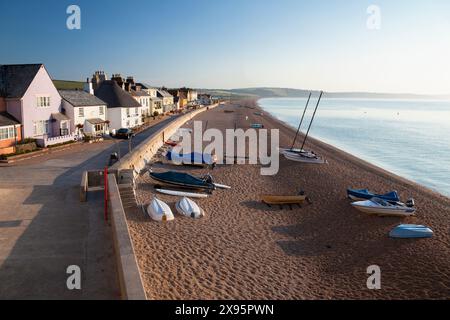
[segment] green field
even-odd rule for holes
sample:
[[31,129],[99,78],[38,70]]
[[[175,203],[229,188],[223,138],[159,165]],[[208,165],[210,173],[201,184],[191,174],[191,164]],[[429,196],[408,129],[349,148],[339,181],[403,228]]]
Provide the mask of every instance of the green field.
[[55,86],[58,90],[74,90],[78,89],[81,90],[83,89],[83,85],[84,83],[80,81],[73,81],[57,80],[53,80],[53,82]]

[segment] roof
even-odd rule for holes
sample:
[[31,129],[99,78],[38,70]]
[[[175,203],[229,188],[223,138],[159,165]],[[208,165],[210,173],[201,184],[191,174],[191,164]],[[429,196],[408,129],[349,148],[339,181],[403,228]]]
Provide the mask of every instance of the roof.
[[130,92],[132,96],[141,97],[147,97],[151,96],[146,92],[144,91],[139,91],[131,90]]
[[108,108],[136,108],[141,106],[130,94],[122,89],[115,81],[111,80],[107,80],[102,82],[99,88],[95,91],[95,95],[102,100],[107,104]]
[[137,86],[139,86],[143,89],[157,89],[157,88],[148,84],[144,83],[136,83]]
[[60,90],[59,92],[62,98],[73,106],[76,107],[93,106],[106,105],[108,104],[97,97],[88,93],[84,91],[78,90]]
[[25,94],[35,77],[38,72],[45,65],[41,64],[21,64],[17,65],[0,65],[0,96],[7,98],[22,98]]
[[65,115],[61,113],[52,113],[51,115],[53,119],[60,121],[70,120],[70,118]]
[[5,112],[0,112],[0,127],[16,125],[19,125],[20,123],[14,117],[9,114]]
[[166,97],[170,98],[173,97],[170,93],[164,90],[158,90],[157,94],[163,96],[161,97]]
[[106,123],[106,121],[102,119],[98,118],[95,118],[91,119],[87,119],[86,121],[90,123],[91,124],[95,125],[98,124],[102,124]]

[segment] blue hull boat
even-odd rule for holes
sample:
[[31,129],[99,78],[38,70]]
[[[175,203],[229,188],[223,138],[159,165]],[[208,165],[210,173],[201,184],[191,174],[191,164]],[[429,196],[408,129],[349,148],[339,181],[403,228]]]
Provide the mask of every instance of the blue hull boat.
[[166,155],[167,160],[176,163],[180,164],[199,165],[212,165],[216,164],[216,157],[212,155],[208,154],[196,153],[195,152],[188,154],[182,154],[174,153],[173,151],[169,151]]
[[400,202],[400,200],[397,192],[395,191],[382,195],[375,194],[366,189],[354,190],[356,189],[348,189],[347,192],[349,198],[353,200],[369,200],[373,198],[378,198],[386,201],[393,202]]
[[149,172],[152,179],[171,185],[192,189],[198,189],[215,190],[216,188],[210,177],[208,178],[201,179],[188,174],[178,172],[171,171],[163,173],[159,173]]
[[425,226],[419,225],[408,225],[404,224],[406,225],[400,225],[398,226],[390,232],[390,238],[408,239],[429,238],[433,237],[433,231],[429,228]]

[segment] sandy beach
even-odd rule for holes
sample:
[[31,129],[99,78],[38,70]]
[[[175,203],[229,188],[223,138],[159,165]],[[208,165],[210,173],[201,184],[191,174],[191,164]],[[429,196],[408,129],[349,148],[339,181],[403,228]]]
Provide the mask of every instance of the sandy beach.
[[[177,215],[175,221],[164,224],[155,222],[139,210],[127,212],[130,231],[147,295],[150,299],[363,299],[449,299],[450,292],[450,199],[380,169],[320,141],[310,139],[306,147],[327,159],[329,165],[305,165],[280,158],[280,172],[275,176],[261,176],[259,165],[220,165],[213,170],[155,164],[154,171],[178,170],[197,175],[211,173],[216,182],[232,186],[232,190],[218,190],[209,198],[195,201],[206,211],[206,216],[199,221]],[[280,128],[280,145],[289,148],[296,131],[266,113],[262,116],[254,115],[259,109],[255,101],[243,101],[203,113],[195,118],[212,128],[223,130],[236,127],[246,129],[253,123],[263,123],[266,129]],[[345,194],[348,187],[369,189],[379,192],[397,190],[403,199],[414,197],[417,205],[417,216],[405,219],[369,217],[352,208]],[[303,189],[314,203],[298,208],[269,208],[260,202],[261,194],[294,195]],[[400,223],[425,224],[434,230],[435,238],[420,240],[396,240],[388,238],[389,231]],[[138,178],[138,202],[148,205],[154,195],[154,182],[147,173]],[[367,290],[367,268],[371,265],[380,265],[382,290]],[[173,209],[177,198],[159,195]]]

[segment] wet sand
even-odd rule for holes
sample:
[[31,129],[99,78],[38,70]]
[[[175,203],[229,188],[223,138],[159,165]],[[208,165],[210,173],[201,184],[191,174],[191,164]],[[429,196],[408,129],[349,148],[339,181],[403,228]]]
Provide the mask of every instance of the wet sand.
[[[232,186],[232,190],[218,190],[209,198],[195,201],[206,211],[206,218],[195,220],[178,215],[173,207],[178,198],[158,195],[170,205],[176,217],[175,221],[164,224],[154,222],[142,213],[134,211],[127,212],[130,230],[146,292],[150,299],[393,299],[449,299],[450,292],[450,199],[380,169],[324,143],[311,139],[306,147],[325,157],[329,165],[305,165],[280,158],[280,172],[275,176],[261,176],[259,165],[219,166],[213,170],[184,167],[153,165],[154,171],[180,170],[196,175],[212,173],[216,182]],[[263,123],[266,129],[280,128],[280,146],[290,147],[295,132],[290,127],[265,113],[262,117],[254,114],[258,109],[255,101],[245,101],[238,104],[220,107],[200,115],[195,119],[208,124],[208,128],[226,129],[235,127],[248,129],[251,123]],[[398,190],[402,199],[415,198],[418,210],[417,216],[405,219],[370,217],[353,209],[345,195],[347,187],[368,188],[378,192]],[[260,194],[294,195],[303,189],[313,201],[312,205],[289,209],[270,208],[260,203]],[[412,240],[396,240],[388,238],[389,231],[400,223],[423,224],[432,228],[435,233],[434,239]],[[154,195],[154,181],[145,173],[138,180],[137,198],[147,206]],[[377,264],[381,269],[381,290],[367,290],[367,267]]]

